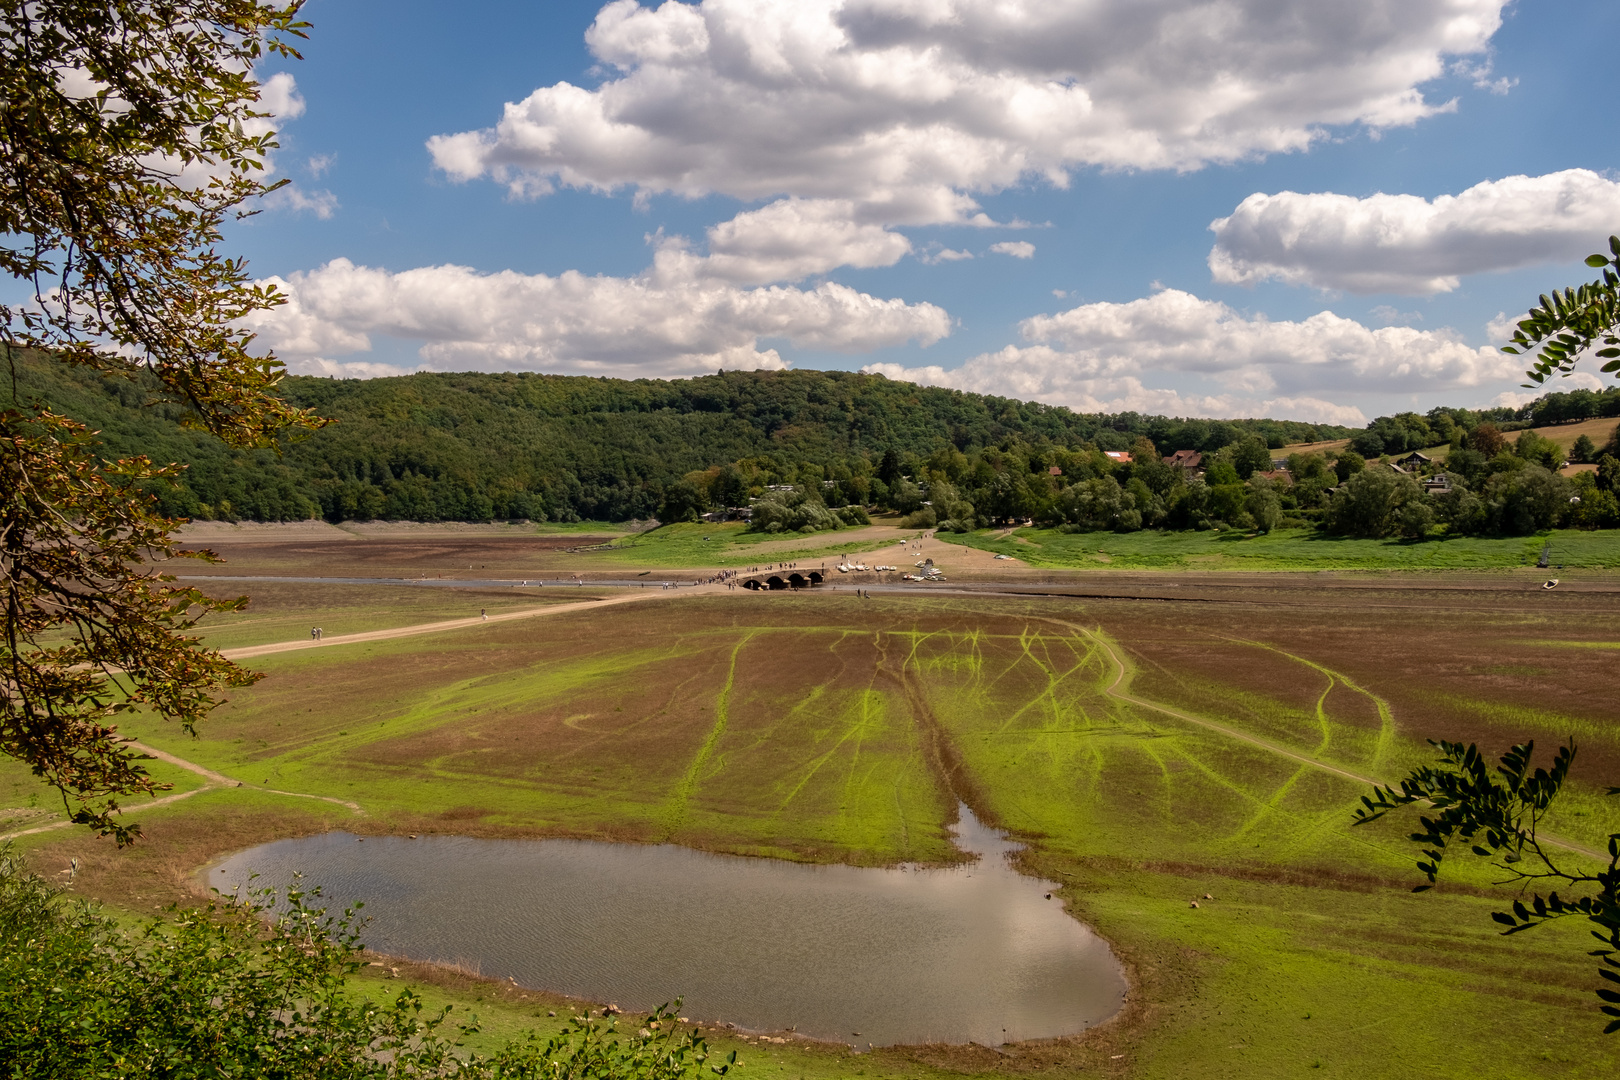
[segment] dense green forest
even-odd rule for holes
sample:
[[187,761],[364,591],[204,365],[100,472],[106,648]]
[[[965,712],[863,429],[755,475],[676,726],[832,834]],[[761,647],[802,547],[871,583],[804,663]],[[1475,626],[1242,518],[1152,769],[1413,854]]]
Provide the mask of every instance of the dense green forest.
[[[1165,449],[1213,450],[1254,434],[1272,446],[1352,435],[1352,429],[1272,420],[1208,421],[1145,416],[1079,414],[1063,408],[898,382],[874,375],[813,371],[731,372],[686,380],[625,380],[528,374],[421,374],[364,381],[289,376],[283,384],[284,397],[334,420],[329,427],[276,449],[242,453],[178,425],[179,407],[150,403],[150,387],[19,355],[14,390],[19,401],[38,401],[97,428],[113,456],[139,454],[188,466],[180,487],[156,492],[165,511],[176,516],[247,520],[354,519],[449,520],[623,520],[655,517],[669,490],[690,473],[734,464],[765,483],[795,483],[806,465],[821,473],[873,474],[887,450],[916,459],[948,446],[967,453],[1016,439],[1037,447],[1127,449],[1143,434]],[[13,394],[8,384],[0,389],[0,403]]]
[[[1364,430],[1266,419],[1212,420],[1090,413],[843,372],[730,372],[687,380],[623,380],[526,374],[421,374],[365,381],[288,377],[283,396],[334,421],[329,426],[276,448],[242,452],[180,425],[181,409],[154,401],[150,387],[20,355],[15,366],[15,399],[43,404],[98,428],[111,456],[141,455],[186,465],[180,484],[152,487],[163,510],[173,516],[241,520],[690,520],[707,511],[752,505],[755,529],[811,531],[864,523],[868,506],[900,511],[911,525],[962,530],[1024,519],[1071,529],[1260,528],[1307,523],[1358,535],[1531,531],[1556,525],[1620,526],[1620,464],[1572,482],[1556,474],[1564,455],[1532,432],[1510,433],[1534,424],[1620,415],[1620,389],[1549,394],[1517,410],[1438,409],[1378,418]],[[1363,466],[1377,459],[1450,443],[1445,491],[1421,488],[1422,476]],[[1273,475],[1279,446],[1349,438],[1349,449],[1329,455],[1293,455],[1286,475]],[[1178,449],[1202,452],[1206,473],[1197,480],[1159,460]]]

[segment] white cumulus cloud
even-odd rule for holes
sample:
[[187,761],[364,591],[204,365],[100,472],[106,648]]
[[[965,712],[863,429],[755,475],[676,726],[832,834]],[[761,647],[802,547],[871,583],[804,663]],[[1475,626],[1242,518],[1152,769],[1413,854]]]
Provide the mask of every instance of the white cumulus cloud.
[[558,185],[603,191],[851,201],[873,222],[893,225],[979,221],[972,196],[1036,177],[1061,186],[1076,167],[1186,169],[1306,148],[1339,124],[1379,129],[1410,124],[1453,105],[1426,100],[1421,87],[1459,59],[1483,55],[1500,22],[1504,0],[1269,0],[1263,3],[1199,0],[718,0],[643,6],[635,0],[615,0],[601,9],[585,40],[609,75],[594,88],[558,82],[507,106],[491,127],[436,136],[427,143],[437,166],[457,181],[489,176],[519,196],[541,195]]
[[743,212],[707,230],[708,256],[695,271],[723,280],[750,284],[797,280],[845,265],[866,268],[891,266],[912,250],[911,240],[876,223],[859,221],[855,206],[846,200],[782,199],[757,210]]
[[[1517,374],[1515,359],[1487,347],[1471,347],[1449,332],[1394,326],[1373,329],[1325,310],[1299,322],[1247,316],[1223,304],[1169,288],[1149,297],[1125,303],[1100,302],[1023,320],[1019,330],[1027,343],[976,356],[958,368],[875,365],[867,368],[896,378],[1060,404],[1087,411],[1135,410],[1193,415],[1265,415],[1341,423],[1365,423],[1359,408],[1333,403],[1348,395],[1392,389],[1403,392],[1448,391],[1496,383]],[[1148,387],[1144,377],[1154,373],[1213,382],[1215,394]]]
[[1026,241],[1008,241],[992,244],[989,249],[993,253],[1002,254],[1021,259],[1029,259],[1033,257],[1036,249],[1034,244]]
[[1603,239],[1620,228],[1620,184],[1587,169],[1573,169],[1534,177],[1521,175],[1480,183],[1458,194],[1428,200],[1408,194],[1377,194],[1364,198],[1326,193],[1251,194],[1229,215],[1210,224],[1217,240],[1208,260],[1215,281],[1246,285],[1267,279],[1359,293],[1391,292],[1409,295],[1429,295],[1456,290],[1461,276],[1579,258],[1603,247]]
[[419,354],[426,366],[436,370],[537,370],[633,377],[681,377],[718,368],[785,368],[776,349],[760,348],[761,339],[784,339],[800,347],[856,353],[912,341],[928,345],[950,333],[949,314],[934,305],[877,298],[833,282],[808,290],[778,286],[750,289],[658,268],[636,279],[590,276],[571,271],[554,276],[507,271],[488,275],[454,265],[426,267],[396,273],[337,259],[315,270],[269,280],[290,297],[288,303],[251,320],[262,341],[299,370],[325,372],[333,357],[370,350],[373,335],[423,341]]

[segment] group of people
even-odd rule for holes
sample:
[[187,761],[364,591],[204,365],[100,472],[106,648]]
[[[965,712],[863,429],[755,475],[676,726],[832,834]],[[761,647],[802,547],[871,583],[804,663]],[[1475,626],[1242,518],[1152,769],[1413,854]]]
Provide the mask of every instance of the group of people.
[[704,580],[703,584],[709,584],[718,583],[725,584],[728,589],[733,589],[737,586],[734,579],[742,572],[730,569],[721,571],[717,574]]

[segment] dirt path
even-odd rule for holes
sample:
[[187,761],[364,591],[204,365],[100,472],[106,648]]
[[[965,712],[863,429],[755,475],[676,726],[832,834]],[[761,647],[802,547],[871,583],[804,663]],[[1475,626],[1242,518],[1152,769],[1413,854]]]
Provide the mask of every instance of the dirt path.
[[318,639],[304,639],[224,650],[223,655],[230,660],[242,660],[291,651],[395,639],[583,610],[633,602],[689,596],[726,590],[721,586],[698,586],[678,589],[645,589],[618,596],[522,609],[480,617],[463,618]]
[[[217,785],[207,784],[196,789],[156,799],[135,807],[125,807],[121,812],[133,813],[177,802],[213,789]],[[75,822],[65,819],[47,824],[0,835],[0,842],[68,827]]]
[[[323,801],[342,806],[357,814],[364,814],[363,809],[356,803],[325,796],[294,792],[247,784],[162,750],[134,740],[128,740],[125,745],[139,752],[201,776],[206,782],[198,788],[162,797],[137,805],[122,808],[121,813],[137,813],[167,805],[213,790],[224,788],[248,788],[270,794]],[[70,820],[61,820],[44,825],[0,835],[0,841],[66,828],[74,823]]]
[[[1371,787],[1388,787],[1388,781],[1380,780],[1338,767],[1243,731],[1135,695],[1120,689],[1129,677],[1130,669],[1125,661],[1102,635],[1079,625],[1056,619],[1046,619],[1050,622],[1073,630],[1096,644],[1116,667],[1117,674],[1114,680],[1105,690],[1106,694],[1118,700],[1198,726],[1315,769]],[[1604,862],[1607,857],[1596,850],[1543,832],[1539,837],[1544,843]]]

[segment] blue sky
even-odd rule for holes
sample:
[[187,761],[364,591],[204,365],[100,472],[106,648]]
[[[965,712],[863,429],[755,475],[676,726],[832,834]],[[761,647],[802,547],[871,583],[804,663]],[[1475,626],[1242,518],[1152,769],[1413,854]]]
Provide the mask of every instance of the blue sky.
[[1587,278],[1581,259],[1620,228],[1616,122],[1605,102],[1607,50],[1620,36],[1620,6],[1590,0],[1543,6],[1483,0],[1367,0],[1351,6],[1292,0],[1099,0],[1014,4],[975,0],[706,0],[702,3],[428,3],[312,0],[305,60],[261,71],[282,114],[275,169],[296,187],[228,237],[259,275],[278,279],[294,301],[262,322],[262,334],[295,371],[362,376],[426,368],[681,377],[725,367],[871,368],[893,376],[1080,407],[1207,415],[1269,415],[1350,422],[1403,408],[1489,403],[1518,392],[1520,365],[1493,352],[1493,331],[1546,288]]

